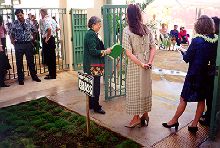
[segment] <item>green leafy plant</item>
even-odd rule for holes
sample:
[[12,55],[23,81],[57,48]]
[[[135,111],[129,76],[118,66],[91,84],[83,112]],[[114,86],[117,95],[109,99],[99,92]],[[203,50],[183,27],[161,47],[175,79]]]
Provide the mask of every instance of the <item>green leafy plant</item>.
[[44,120],[42,119],[37,119],[39,120],[35,120],[31,122],[32,125],[38,127],[39,127],[45,124]]
[[41,126],[40,125],[40,129],[48,131],[50,131],[50,129],[55,127],[55,124],[53,123],[48,123],[46,124],[45,124]]
[[130,140],[127,140],[125,141],[115,147],[118,148],[129,148],[127,147],[134,148],[139,148],[139,145]]

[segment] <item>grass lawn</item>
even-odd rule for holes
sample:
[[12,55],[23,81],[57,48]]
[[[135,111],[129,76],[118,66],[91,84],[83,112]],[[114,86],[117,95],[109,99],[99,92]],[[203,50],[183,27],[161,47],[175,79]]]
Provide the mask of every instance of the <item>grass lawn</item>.
[[98,125],[91,121],[91,133],[90,137],[86,137],[86,121],[85,117],[70,111],[54,102],[51,101],[46,98],[40,98],[40,99],[8,107],[2,108],[0,110],[0,147],[6,148],[29,147],[29,148],[36,147],[61,147],[63,148],[68,147],[72,148],[77,147],[131,147],[140,147],[140,145],[128,139],[106,129]]

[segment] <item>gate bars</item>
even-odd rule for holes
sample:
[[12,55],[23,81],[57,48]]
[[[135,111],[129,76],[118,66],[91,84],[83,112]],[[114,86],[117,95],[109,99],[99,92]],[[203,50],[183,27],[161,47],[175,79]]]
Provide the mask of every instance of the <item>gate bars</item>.
[[[110,47],[116,43],[122,44],[122,32],[126,24],[126,13],[127,5],[104,5],[102,9],[103,18],[104,26],[104,43],[105,47]],[[126,61],[125,54],[122,54],[119,58],[115,59],[111,59],[110,57],[106,57],[105,60],[105,74],[104,78],[105,82],[105,98],[106,100],[119,96],[124,96],[126,92],[125,82],[126,74]]]
[[72,28],[72,34],[73,54],[73,64],[74,70],[78,70],[82,69],[83,63],[83,59],[84,41],[84,37],[87,30],[87,10],[85,9],[71,9]]

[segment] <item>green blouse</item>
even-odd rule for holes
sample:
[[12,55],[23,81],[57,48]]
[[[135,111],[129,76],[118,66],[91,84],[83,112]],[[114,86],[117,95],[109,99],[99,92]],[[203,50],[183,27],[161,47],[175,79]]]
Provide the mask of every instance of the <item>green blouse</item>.
[[91,66],[91,64],[104,64],[104,57],[105,53],[104,51],[105,49],[103,43],[98,37],[94,30],[90,29],[86,32],[84,39],[84,52],[83,63],[83,67],[84,73],[91,74],[90,70]]

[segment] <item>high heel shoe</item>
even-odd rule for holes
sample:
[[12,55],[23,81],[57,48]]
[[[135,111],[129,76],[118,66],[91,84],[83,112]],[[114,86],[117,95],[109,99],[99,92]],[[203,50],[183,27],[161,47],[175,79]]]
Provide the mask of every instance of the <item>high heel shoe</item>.
[[142,115],[141,120],[141,126],[148,126],[149,121],[149,117],[143,117]]
[[162,125],[166,128],[170,128],[175,127],[176,132],[178,129],[179,123],[177,122],[171,125],[166,124],[168,123],[162,123]]
[[188,126],[188,131],[192,133],[196,133],[198,131],[198,127],[196,127]]
[[129,125],[125,125],[125,127],[129,128],[133,128],[137,126],[138,127],[140,127],[141,123],[141,121],[137,122],[136,122],[130,125],[129,123]]

